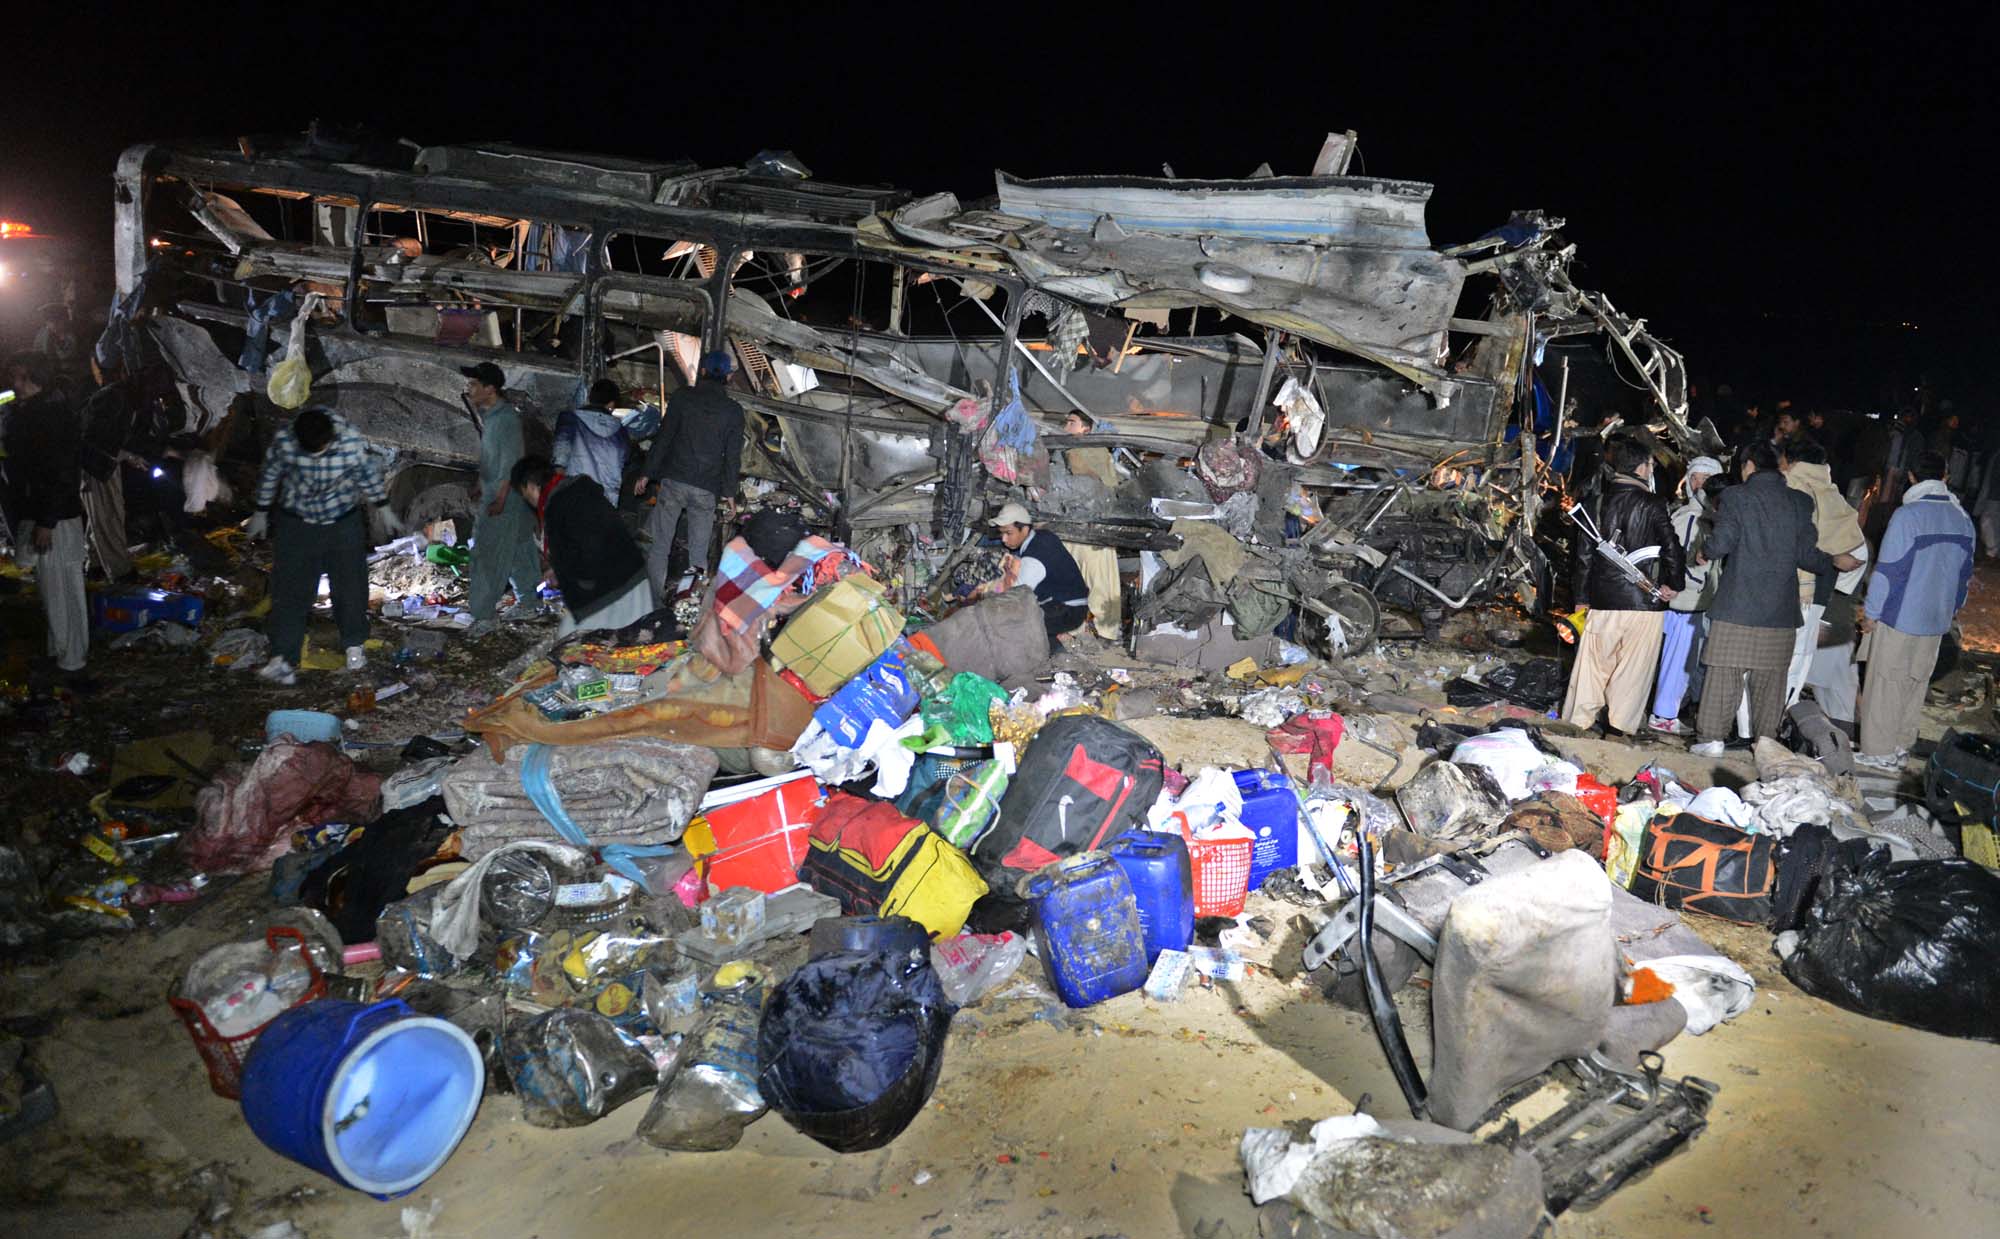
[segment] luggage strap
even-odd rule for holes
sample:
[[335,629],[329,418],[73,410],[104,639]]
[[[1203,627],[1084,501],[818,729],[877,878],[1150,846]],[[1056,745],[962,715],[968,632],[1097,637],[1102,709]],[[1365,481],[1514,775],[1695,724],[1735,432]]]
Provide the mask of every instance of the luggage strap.
[[675,850],[671,845],[661,844],[644,845],[615,843],[599,846],[594,844],[568,814],[550,776],[554,746],[544,743],[529,744],[522,762],[520,778],[523,789],[531,801],[565,841],[582,848],[596,851],[608,867],[657,896],[667,892],[652,889],[637,863],[641,859],[670,855]]

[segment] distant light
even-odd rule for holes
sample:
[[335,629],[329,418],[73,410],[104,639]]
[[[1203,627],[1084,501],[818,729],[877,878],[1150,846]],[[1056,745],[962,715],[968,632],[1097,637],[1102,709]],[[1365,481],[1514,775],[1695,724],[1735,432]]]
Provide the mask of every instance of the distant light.
[[154,466],[151,471],[152,478],[159,479],[164,477],[164,471],[162,467]]
[[0,237],[25,236],[33,235],[32,227],[24,223],[10,220],[0,219]]

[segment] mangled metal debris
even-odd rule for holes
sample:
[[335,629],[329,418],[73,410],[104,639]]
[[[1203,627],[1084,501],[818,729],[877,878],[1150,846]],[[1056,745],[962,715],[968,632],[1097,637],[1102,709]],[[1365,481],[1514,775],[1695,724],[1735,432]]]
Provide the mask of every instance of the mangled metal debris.
[[[478,433],[460,398],[459,367],[477,359],[501,364],[515,405],[544,424],[607,375],[640,403],[663,404],[706,348],[733,348],[754,427],[745,463],[751,486],[777,484],[844,530],[882,531],[898,555],[921,549],[933,570],[998,502],[1023,498],[1067,540],[1134,550],[1181,550],[1191,521],[1223,523],[1248,566],[1240,582],[1213,579],[1184,621],[1222,597],[1238,623],[1296,605],[1326,622],[1328,650],[1365,646],[1383,604],[1432,615],[1498,598],[1538,607],[1547,563],[1534,543],[1549,451],[1563,433],[1569,360],[1543,372],[1550,344],[1591,337],[1638,398],[1616,412],[1694,450],[1681,357],[1603,296],[1574,285],[1560,221],[1531,212],[1464,246],[1434,247],[1424,223],[1429,184],[1344,174],[1353,136],[1333,135],[1310,176],[1207,180],[1095,176],[1025,179],[998,172],[990,203],[817,181],[789,155],[730,170],[489,146],[389,148],[393,158],[343,163],[312,151],[142,146],[119,162],[116,254],[123,322],[174,375],[192,431],[207,429],[235,410],[271,415],[250,336],[289,309],[272,299],[316,291],[327,307],[308,332],[314,395],[394,452],[392,497],[426,522],[462,510]],[[1064,456],[1093,448],[1115,453],[1094,489]],[[1070,413],[1085,415],[1086,433],[1053,434]],[[994,424],[1006,417],[1013,443],[996,450]]]

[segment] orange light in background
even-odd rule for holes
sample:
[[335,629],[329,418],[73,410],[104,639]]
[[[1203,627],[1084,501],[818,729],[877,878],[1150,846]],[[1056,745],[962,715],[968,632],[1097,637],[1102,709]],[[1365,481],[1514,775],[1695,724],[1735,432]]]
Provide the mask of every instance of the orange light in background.
[[28,236],[33,235],[34,231],[30,225],[16,221],[0,219],[0,237]]

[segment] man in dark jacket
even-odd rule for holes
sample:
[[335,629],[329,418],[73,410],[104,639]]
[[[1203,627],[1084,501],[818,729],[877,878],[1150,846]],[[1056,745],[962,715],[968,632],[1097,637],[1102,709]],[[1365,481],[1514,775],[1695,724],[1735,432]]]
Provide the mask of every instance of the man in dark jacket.
[[547,457],[522,457],[512,470],[511,485],[538,515],[547,562],[562,593],[565,609],[558,634],[560,638],[578,630],[623,628],[655,610],[655,593],[638,545],[592,477],[562,474]]
[[1704,546],[1703,561],[1723,561],[1723,576],[1710,612],[1711,629],[1702,660],[1709,670],[1697,719],[1698,742],[1690,751],[1703,756],[1720,756],[1748,677],[1752,737],[1774,736],[1785,700],[1786,673],[1802,618],[1797,573],[1855,569],[1860,562],[1847,554],[1830,556],[1819,549],[1811,497],[1788,488],[1774,445],[1755,441],[1743,449],[1742,482],[1724,492],[1713,531]]
[[1590,607],[1571,676],[1563,716],[1568,723],[1587,729],[1596,726],[1600,710],[1608,713],[1610,726],[1627,735],[1640,734],[1646,721],[1647,700],[1661,649],[1666,606],[1684,586],[1685,552],[1663,500],[1652,491],[1653,461],[1644,446],[1624,437],[1609,441],[1605,452],[1614,476],[1596,502],[1595,525],[1605,539],[1644,566],[1651,588],[1634,581],[1584,537],[1575,554],[1573,580],[1577,605]]
[[108,373],[103,384],[87,399],[81,412],[82,456],[82,498],[90,547],[106,580],[118,584],[137,579],[127,540],[126,513],[123,486],[124,449],[136,415],[136,382]]
[[735,492],[740,464],[744,415],[741,406],[728,396],[727,382],[733,365],[727,352],[716,352],[703,359],[697,384],[674,393],[664,411],[662,423],[633,492],[638,495],[654,488],[655,504],[645,524],[647,573],[656,585],[664,581],[675,533],[683,513],[687,515],[689,564],[697,574],[707,572],[718,498]]
[[7,455],[10,482],[16,489],[17,515],[21,522],[16,553],[24,568],[32,562],[48,628],[48,652],[64,675],[80,678],[87,662],[89,627],[84,580],[86,545],[80,482],[82,445],[77,418],[53,386],[55,371],[48,357],[27,353],[9,363],[8,384],[17,396],[8,412]]
[[995,593],[1017,585],[1032,587],[1042,611],[1046,632],[1052,643],[1056,638],[1079,628],[1088,617],[1088,586],[1075,560],[1056,534],[1033,528],[1031,514],[1020,503],[1007,503],[991,522],[1016,561],[1007,575],[991,584]]

